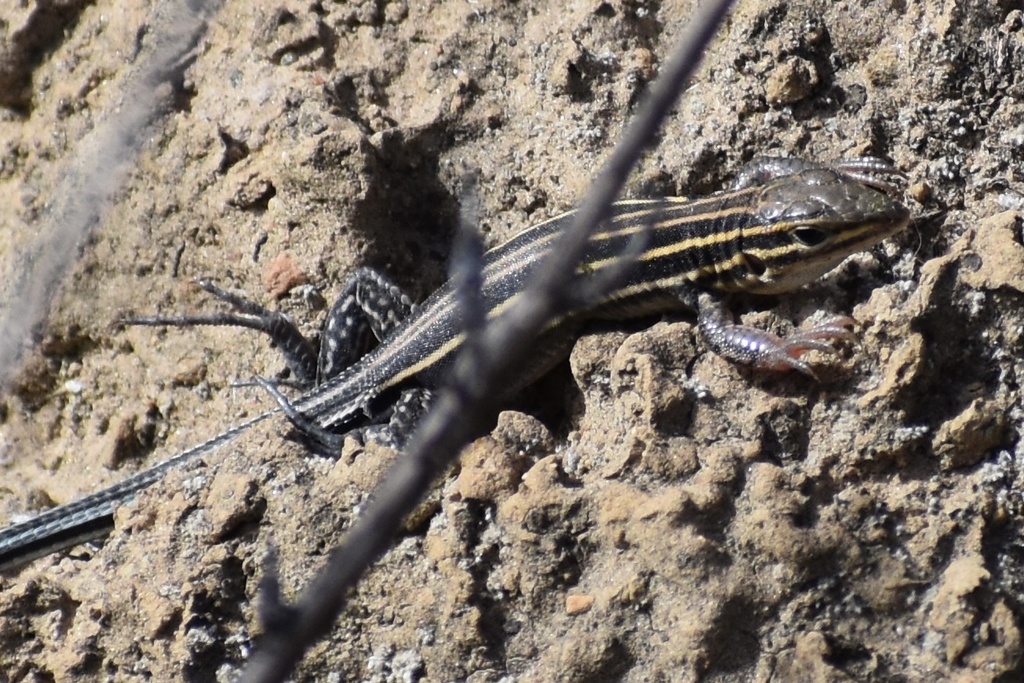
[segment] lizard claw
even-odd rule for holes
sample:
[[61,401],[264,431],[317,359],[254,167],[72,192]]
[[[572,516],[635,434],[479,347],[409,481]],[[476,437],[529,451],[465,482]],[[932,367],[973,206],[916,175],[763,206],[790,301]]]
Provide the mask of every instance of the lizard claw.
[[795,370],[818,380],[812,367],[803,357],[809,350],[832,354],[836,353],[834,342],[855,341],[857,336],[849,329],[856,321],[843,315],[785,337],[751,326],[728,323],[715,325],[713,320],[706,322],[701,328],[704,339],[715,352],[731,360],[765,370],[782,371]]
[[837,354],[837,349],[832,342],[852,342],[857,340],[856,335],[849,328],[855,324],[855,320],[847,316],[837,316],[825,322],[797,332],[784,338],[765,332],[761,350],[762,358],[754,362],[756,366],[777,370],[796,370],[815,379],[819,379],[808,362],[803,360],[803,355],[809,351],[817,351],[828,354]]

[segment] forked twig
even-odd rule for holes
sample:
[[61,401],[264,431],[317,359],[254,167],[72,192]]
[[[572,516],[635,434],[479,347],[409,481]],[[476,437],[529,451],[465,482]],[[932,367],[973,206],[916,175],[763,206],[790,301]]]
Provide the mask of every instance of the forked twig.
[[[698,8],[672,56],[599,176],[595,179],[572,224],[537,269],[523,293],[505,313],[483,327],[466,346],[474,351],[459,356],[449,386],[440,392],[433,407],[414,434],[404,456],[398,459],[378,488],[362,517],[356,520],[340,546],[333,550],[326,566],[291,608],[276,601],[266,609],[274,616],[241,678],[250,683],[284,681],[306,650],[330,629],[340,612],[346,596],[369,566],[387,550],[403,518],[414,509],[430,486],[493,414],[496,381],[521,362],[542,329],[581,296],[599,296],[575,275],[589,237],[610,214],[610,208],[642,153],[655,139],[656,131],[675,103],[732,3],[728,0],[709,0]],[[479,299],[470,296],[469,311],[479,313]],[[622,277],[630,272],[628,266],[618,269]],[[604,285],[610,289],[618,283],[609,280]]]

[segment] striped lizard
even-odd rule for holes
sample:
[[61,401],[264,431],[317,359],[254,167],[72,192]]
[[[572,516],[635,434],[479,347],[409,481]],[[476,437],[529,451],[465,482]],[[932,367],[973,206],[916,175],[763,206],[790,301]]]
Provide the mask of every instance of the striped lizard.
[[[812,367],[803,357],[808,350],[833,351],[832,342],[852,337],[849,318],[838,317],[785,338],[751,327],[732,323],[724,304],[730,293],[786,294],[820,277],[849,255],[881,241],[908,225],[909,211],[897,199],[904,176],[887,163],[873,158],[857,158],[826,165],[773,157],[759,161],[742,171],[731,189],[698,199],[668,198],[619,201],[610,218],[590,239],[581,271],[597,273],[615,264],[637,231],[646,231],[644,248],[622,282],[603,301],[552,320],[536,346],[533,366],[524,370],[507,394],[537,379],[568,352],[585,319],[597,317],[626,317],[682,309],[696,312],[700,336],[712,351],[734,362],[766,369],[795,370],[814,376]],[[107,488],[0,530],[0,569],[16,567],[35,558],[107,534],[113,527],[113,512],[176,467],[210,453],[254,425],[281,413],[315,443],[334,451],[348,434],[398,447],[429,404],[431,390],[439,385],[464,339],[459,320],[459,303],[449,282],[418,306],[382,276],[365,268],[357,271],[328,315],[318,353],[287,318],[201,280],[200,285],[233,309],[208,316],[135,318],[126,322],[150,325],[228,325],[249,327],[269,334],[284,353],[295,378],[306,390],[291,400],[266,380],[259,380],[278,404],[205,441]],[[525,230],[484,255],[482,296],[489,318],[497,315],[514,300],[532,269],[573,216],[570,211]],[[359,359],[371,333],[380,343]]]

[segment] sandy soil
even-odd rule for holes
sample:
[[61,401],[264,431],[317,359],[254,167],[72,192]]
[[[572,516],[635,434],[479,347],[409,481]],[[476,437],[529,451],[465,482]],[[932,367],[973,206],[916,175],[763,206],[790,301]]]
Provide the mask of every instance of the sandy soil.
[[[823,365],[822,381],[761,375],[734,368],[702,347],[687,316],[595,328],[576,345],[569,360],[474,445],[355,594],[329,640],[310,652],[297,681],[1010,681],[1023,679],[1021,613],[1024,602],[1024,517],[1021,433],[1024,324],[1024,18],[1017,2],[748,1],[740,2],[656,150],[638,169],[630,194],[698,194],[721,188],[741,164],[763,153],[829,159],[869,153],[887,155],[912,178],[912,226],[796,297],[736,303],[745,321],[785,332],[822,310],[856,317],[860,344]],[[281,371],[281,358],[260,336],[240,330],[126,328],[112,324],[124,312],[198,312],[211,304],[190,282],[205,274],[287,312],[315,335],[330,299],[358,265],[378,266],[420,298],[441,281],[465,167],[481,173],[482,228],[490,245],[575,204],[666,54],[693,4],[686,0],[275,3],[229,0],[202,41],[168,116],[158,124],[64,287],[39,345],[0,406],[0,521],[96,490],[265,408],[268,397],[233,381]],[[256,596],[269,544],[278,545],[283,586],[293,596],[315,572],[394,454],[380,447],[348,448],[337,461],[311,456],[275,421],[161,483],[118,514],[116,531],[102,548],[79,547],[0,578],[0,681],[229,681],[257,641]],[[0,24],[0,189],[0,248],[12,252],[32,231],[80,137],[117,106],[153,4],[113,0],[26,3]],[[310,283],[281,295],[282,270]]]

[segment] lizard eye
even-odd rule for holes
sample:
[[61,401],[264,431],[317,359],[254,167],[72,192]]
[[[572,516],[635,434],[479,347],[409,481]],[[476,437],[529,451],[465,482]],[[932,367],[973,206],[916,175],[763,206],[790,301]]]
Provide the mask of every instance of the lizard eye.
[[823,244],[829,237],[829,233],[819,228],[812,226],[803,225],[795,227],[791,232],[793,239],[803,245],[809,247],[814,247]]

